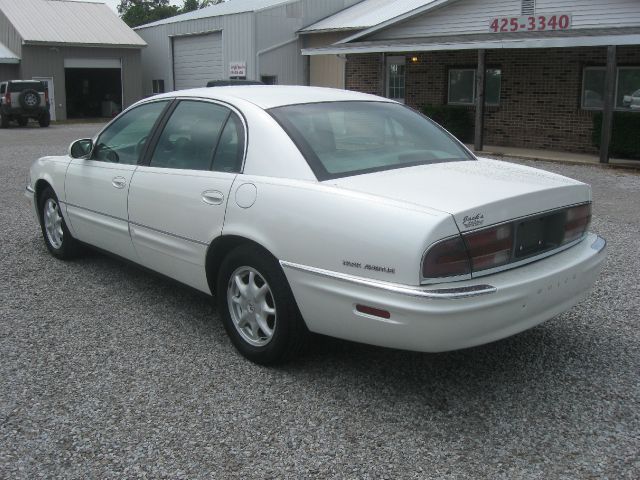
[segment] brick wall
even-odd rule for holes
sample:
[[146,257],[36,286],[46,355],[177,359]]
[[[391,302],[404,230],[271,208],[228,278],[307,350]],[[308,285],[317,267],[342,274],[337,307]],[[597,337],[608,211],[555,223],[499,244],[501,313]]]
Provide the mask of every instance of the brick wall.
[[[502,69],[501,101],[499,107],[487,107],[485,121],[485,144],[493,145],[559,150],[595,154],[598,150],[592,145],[593,112],[582,110],[580,104],[583,66],[604,66],[606,62],[606,47],[595,48],[487,50],[487,67]],[[426,104],[442,105],[447,103],[447,77],[449,68],[474,67],[477,62],[477,51],[429,52],[406,55],[419,57],[418,64],[407,63],[406,91],[406,104],[419,109]],[[349,55],[346,70],[346,88],[371,93],[381,94],[383,86],[380,64],[380,54]],[[640,65],[640,46],[618,48],[618,65]],[[474,107],[469,107],[471,117]]]

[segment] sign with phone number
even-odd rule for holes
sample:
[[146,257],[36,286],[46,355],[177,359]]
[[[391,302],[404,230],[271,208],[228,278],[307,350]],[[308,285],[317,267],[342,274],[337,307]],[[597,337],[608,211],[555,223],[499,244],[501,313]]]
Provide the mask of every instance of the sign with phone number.
[[571,16],[568,14],[557,14],[553,15],[543,15],[512,17],[501,17],[490,19],[490,31],[496,33],[531,31],[543,31],[566,30],[571,28]]

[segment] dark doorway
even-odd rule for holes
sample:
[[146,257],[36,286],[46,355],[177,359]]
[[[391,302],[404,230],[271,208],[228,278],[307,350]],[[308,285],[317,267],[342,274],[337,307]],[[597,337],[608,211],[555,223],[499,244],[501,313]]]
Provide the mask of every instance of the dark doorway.
[[94,68],[65,68],[67,118],[88,118],[115,117],[122,109],[122,92],[121,69]]

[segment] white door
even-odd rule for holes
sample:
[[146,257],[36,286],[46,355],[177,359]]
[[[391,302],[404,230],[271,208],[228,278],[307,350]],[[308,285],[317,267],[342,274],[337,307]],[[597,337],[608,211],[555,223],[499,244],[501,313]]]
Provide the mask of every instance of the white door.
[[89,158],[83,159],[73,159],[68,167],[65,181],[66,207],[69,220],[79,240],[111,252],[128,259],[138,260],[130,238],[128,220],[127,197],[131,179],[136,169],[147,138],[166,107],[170,101],[159,101],[144,104],[131,110],[112,123],[101,133]]
[[48,94],[50,105],[50,119],[55,122],[56,118],[56,105],[55,96],[54,81],[52,77],[32,77],[33,80],[41,81],[47,84]]
[[174,90],[205,87],[209,80],[219,80],[225,78],[222,50],[222,32],[216,32],[207,34],[182,36],[173,38],[173,61],[175,85]]
[[178,104],[158,140],[147,165],[140,165],[132,178],[128,202],[131,236],[136,250],[143,265],[205,292],[209,292],[205,267],[206,254],[211,241],[221,234],[230,190],[241,166],[244,148],[244,131],[239,117],[223,106],[207,101],[183,100]]

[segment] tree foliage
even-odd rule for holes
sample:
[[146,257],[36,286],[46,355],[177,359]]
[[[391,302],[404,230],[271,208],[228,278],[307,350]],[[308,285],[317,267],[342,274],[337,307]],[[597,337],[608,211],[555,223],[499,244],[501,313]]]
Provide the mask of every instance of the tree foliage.
[[221,3],[225,0],[183,0],[183,6],[179,7],[171,4],[169,0],[120,0],[118,7],[118,12],[125,23],[132,28],[138,26],[180,14],[192,11],[216,4]]

